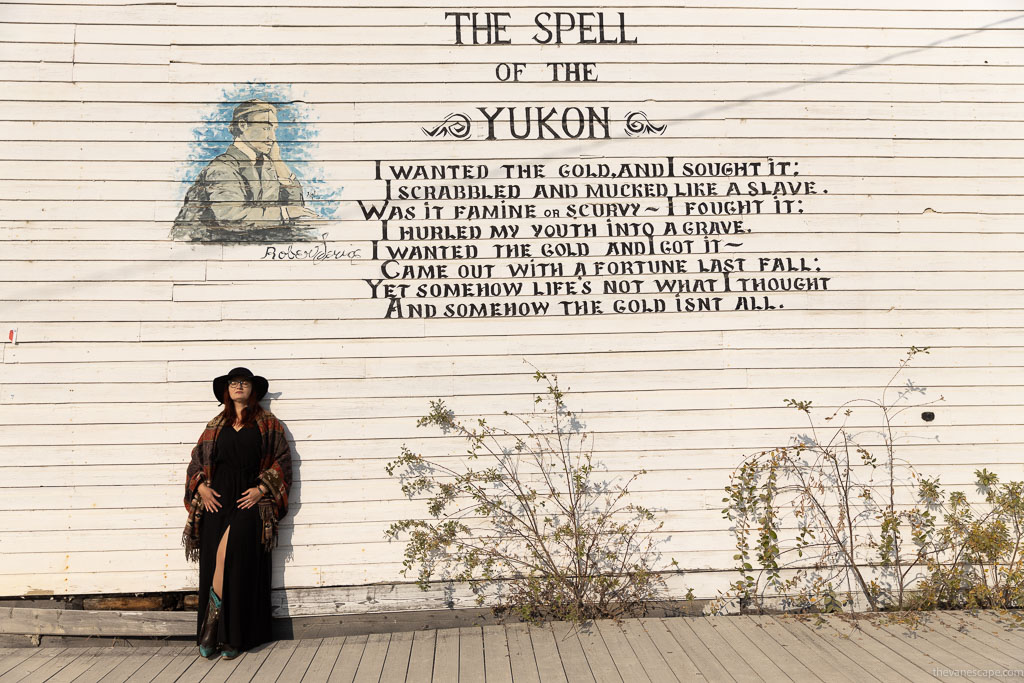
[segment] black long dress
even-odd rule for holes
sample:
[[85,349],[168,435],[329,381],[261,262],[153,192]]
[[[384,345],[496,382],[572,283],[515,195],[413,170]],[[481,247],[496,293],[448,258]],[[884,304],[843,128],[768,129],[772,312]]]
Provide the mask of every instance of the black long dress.
[[217,440],[213,463],[212,488],[219,494],[220,510],[203,514],[201,534],[197,643],[201,632],[216,564],[217,549],[225,530],[230,526],[225,559],[221,613],[218,629],[218,642],[237,650],[247,650],[271,639],[271,553],[265,551],[261,542],[262,525],[257,506],[239,510],[236,502],[245,490],[256,486],[260,458],[261,436],[258,428],[253,424],[238,431],[226,424],[221,430]]

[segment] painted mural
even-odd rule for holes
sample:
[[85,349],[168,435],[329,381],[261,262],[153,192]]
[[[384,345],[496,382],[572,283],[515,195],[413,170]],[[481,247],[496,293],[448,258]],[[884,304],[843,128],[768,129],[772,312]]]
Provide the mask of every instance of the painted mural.
[[321,239],[323,222],[333,216],[340,188],[326,187],[321,170],[310,162],[311,141],[317,134],[307,107],[290,99],[289,94],[264,86],[250,84],[225,93],[225,98],[194,132],[193,150],[183,180],[189,184],[170,235],[175,240],[215,242],[255,242],[316,241]]

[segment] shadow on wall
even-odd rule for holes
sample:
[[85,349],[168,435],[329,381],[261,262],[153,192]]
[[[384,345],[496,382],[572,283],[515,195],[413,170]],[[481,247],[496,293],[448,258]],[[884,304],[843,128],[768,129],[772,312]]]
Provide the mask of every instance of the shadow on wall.
[[[278,545],[274,552],[279,561],[272,562],[273,573],[272,580],[272,586],[278,586],[283,585],[283,579],[284,563],[294,560],[294,548],[292,543],[294,530],[294,521],[301,508],[301,503],[296,486],[300,481],[300,463],[301,459],[295,438],[286,422],[281,421],[287,439],[291,447],[292,463],[292,487],[289,496],[287,517],[293,522],[286,527],[282,525],[279,530]],[[282,392],[268,392],[261,403],[265,410],[272,412],[272,401],[281,397]]]

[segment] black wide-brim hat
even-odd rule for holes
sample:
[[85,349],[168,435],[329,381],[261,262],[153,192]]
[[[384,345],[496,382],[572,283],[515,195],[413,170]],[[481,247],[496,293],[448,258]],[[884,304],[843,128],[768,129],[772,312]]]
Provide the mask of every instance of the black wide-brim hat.
[[213,380],[213,392],[219,403],[222,402],[224,392],[227,387],[230,380],[236,378],[248,379],[252,384],[252,391],[255,396],[257,401],[261,400],[267,393],[269,384],[267,379],[261,376],[254,375],[249,369],[242,367],[233,368],[229,373],[218,377]]

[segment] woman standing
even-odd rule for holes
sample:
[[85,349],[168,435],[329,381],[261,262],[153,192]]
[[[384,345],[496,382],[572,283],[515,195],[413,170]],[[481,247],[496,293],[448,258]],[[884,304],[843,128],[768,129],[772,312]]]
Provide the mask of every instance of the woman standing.
[[208,423],[192,453],[186,481],[185,506],[189,516],[183,535],[187,559],[200,562],[197,639],[202,657],[211,657],[219,651],[224,659],[234,658],[241,652],[271,639],[271,550],[276,543],[278,523],[287,510],[291,473],[290,449],[281,422],[258,404],[268,390],[268,381],[240,366],[213,380],[213,393],[224,405],[223,411]]

